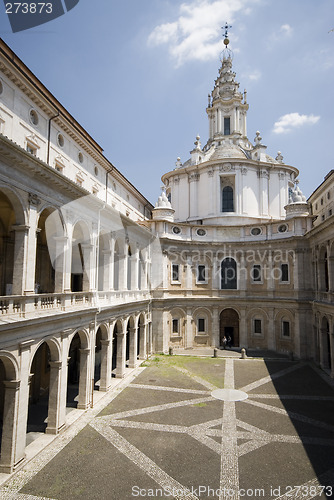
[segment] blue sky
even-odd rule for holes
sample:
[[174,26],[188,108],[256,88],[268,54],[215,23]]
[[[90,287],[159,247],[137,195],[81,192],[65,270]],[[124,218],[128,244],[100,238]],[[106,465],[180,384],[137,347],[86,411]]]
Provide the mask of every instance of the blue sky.
[[272,157],[281,151],[285,162],[300,169],[300,187],[308,197],[334,164],[333,134],[334,130],[334,30],[333,0],[186,0],[182,2],[171,0],[100,0],[96,1],[80,0],[79,4],[65,15],[40,27],[13,34],[1,2],[0,9],[0,35],[3,39],[103,148],[109,160],[154,204],[160,192],[161,175],[173,169],[178,155],[183,162],[187,160],[197,134],[201,136],[202,145],[208,140],[207,95],[211,91],[220,66],[219,53],[223,49],[221,28],[227,20],[233,26],[230,32],[231,48],[234,53],[234,66],[241,91],[247,89],[250,108],[248,112],[248,137],[252,142],[258,129]]

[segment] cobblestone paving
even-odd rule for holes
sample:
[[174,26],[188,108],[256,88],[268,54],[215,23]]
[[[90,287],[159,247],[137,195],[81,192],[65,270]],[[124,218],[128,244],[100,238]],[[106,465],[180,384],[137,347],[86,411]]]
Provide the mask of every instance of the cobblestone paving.
[[308,364],[283,360],[274,361],[227,359],[203,359],[160,356],[155,358],[117,397],[108,395],[104,404],[85,413],[82,418],[8,481],[0,490],[0,499],[42,499],[67,500],[72,498],[125,500],[133,498],[220,499],[238,500],[242,498],[291,499],[332,498],[331,490],[334,486],[334,390],[317,369]]

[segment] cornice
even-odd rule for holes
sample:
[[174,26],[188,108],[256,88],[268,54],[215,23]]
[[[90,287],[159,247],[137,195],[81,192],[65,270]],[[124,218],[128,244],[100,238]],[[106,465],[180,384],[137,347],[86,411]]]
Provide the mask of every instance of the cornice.
[[163,174],[162,179],[169,178],[175,176],[180,176],[183,174],[189,174],[194,171],[200,172],[213,167],[219,167],[227,163],[241,166],[240,169],[246,167],[251,169],[252,167],[254,171],[259,171],[263,169],[267,169],[272,172],[277,171],[279,172],[284,170],[296,173],[297,177],[300,171],[295,167],[286,164],[266,162],[260,162],[257,160],[237,158],[230,158],[230,157],[223,160],[208,160],[208,161],[193,165],[188,165],[185,167],[179,168]]

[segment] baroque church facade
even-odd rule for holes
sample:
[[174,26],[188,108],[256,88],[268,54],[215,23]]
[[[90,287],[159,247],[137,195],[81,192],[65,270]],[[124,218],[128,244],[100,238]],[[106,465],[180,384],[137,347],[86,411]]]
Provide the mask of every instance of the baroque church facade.
[[229,50],[225,50],[219,74],[208,102],[209,139],[203,147],[198,136],[189,160],[184,163],[178,158],[175,169],[163,175],[164,190],[155,207],[131,184],[103,154],[103,150],[4,42],[0,41],[0,423],[1,429],[0,472],[11,472],[23,463],[34,431],[57,435],[70,423],[73,408],[84,411],[93,406],[99,394],[112,390],[117,380],[122,378],[151,354],[181,348],[196,354],[196,348],[219,348],[228,336],[235,348],[274,350],[313,361],[334,376],[334,248],[333,225],[334,176],[332,170],[307,201],[298,187],[298,169],[284,163],[281,152],[274,158],[269,156],[258,131],[253,144],[247,137],[247,94],[240,93]]

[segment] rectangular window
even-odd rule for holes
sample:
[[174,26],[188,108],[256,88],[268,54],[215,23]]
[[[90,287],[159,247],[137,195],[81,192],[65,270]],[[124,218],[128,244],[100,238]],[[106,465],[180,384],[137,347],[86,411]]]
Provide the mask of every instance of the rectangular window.
[[283,321],[282,324],[282,333],[283,337],[290,337],[290,323],[287,321]]
[[233,188],[230,186],[224,186],[222,190],[222,212],[233,212],[234,210],[234,201]]
[[254,265],[252,269],[252,272],[251,277],[253,282],[262,282],[262,278],[261,265]]
[[260,319],[254,319],[254,333],[257,334],[261,334],[262,332],[262,320]]
[[176,281],[179,282],[179,265],[177,264],[173,264],[172,267],[172,281]]
[[205,319],[203,318],[199,318],[198,321],[198,333],[204,333],[205,331]]
[[206,269],[205,265],[198,265],[197,280],[198,283],[205,283],[206,281]]
[[230,135],[230,117],[224,117],[224,135]]
[[179,332],[179,320],[177,319],[173,319],[172,322],[172,333],[174,334],[178,334]]
[[33,147],[31,144],[27,143],[26,150],[28,152],[36,156],[37,150],[37,148]]
[[289,282],[289,268],[288,264],[281,264],[281,282]]

